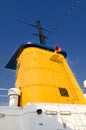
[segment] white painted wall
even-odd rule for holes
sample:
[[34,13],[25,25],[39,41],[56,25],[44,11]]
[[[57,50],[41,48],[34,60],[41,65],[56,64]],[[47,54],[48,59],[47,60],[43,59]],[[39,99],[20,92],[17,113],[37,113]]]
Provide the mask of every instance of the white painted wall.
[[[23,108],[17,107],[0,107],[0,130],[86,130],[86,105],[74,105],[66,104],[68,105],[62,104],[45,104],[39,103],[41,104],[28,104],[24,107]],[[37,110],[39,110],[39,114],[38,115]],[[41,112],[42,109],[42,114]]]

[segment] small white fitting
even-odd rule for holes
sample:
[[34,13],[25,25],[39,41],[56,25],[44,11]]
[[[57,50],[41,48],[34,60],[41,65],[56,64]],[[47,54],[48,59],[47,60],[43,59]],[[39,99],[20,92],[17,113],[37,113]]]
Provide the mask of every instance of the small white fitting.
[[11,88],[8,90],[9,102],[9,106],[12,107],[17,107],[19,103],[19,99],[20,95],[21,94],[20,89],[16,88]]
[[85,90],[86,88],[86,80],[84,80],[83,83]]

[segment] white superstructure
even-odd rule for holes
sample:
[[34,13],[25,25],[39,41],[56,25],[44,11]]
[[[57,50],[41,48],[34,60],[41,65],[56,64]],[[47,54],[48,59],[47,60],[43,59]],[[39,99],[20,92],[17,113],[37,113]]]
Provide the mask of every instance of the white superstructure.
[[39,104],[28,104],[24,107],[23,108],[19,107],[0,107],[0,130],[86,130],[86,106],[84,105],[74,105],[66,104],[68,105],[62,104],[47,104],[41,103]]

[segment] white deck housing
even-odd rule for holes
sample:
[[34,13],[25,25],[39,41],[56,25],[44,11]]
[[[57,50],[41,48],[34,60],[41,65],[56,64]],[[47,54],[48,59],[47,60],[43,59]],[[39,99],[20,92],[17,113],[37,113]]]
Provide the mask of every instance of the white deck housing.
[[47,104],[42,103],[38,104],[30,104],[28,103],[25,107],[21,108],[22,107],[0,107],[0,130],[86,130],[86,105],[81,105],[59,104]]

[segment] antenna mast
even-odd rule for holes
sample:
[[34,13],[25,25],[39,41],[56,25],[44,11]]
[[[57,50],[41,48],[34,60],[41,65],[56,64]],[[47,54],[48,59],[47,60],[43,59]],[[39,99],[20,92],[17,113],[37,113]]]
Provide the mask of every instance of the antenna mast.
[[52,32],[48,30],[41,27],[40,20],[37,20],[35,26],[34,24],[30,24],[20,20],[17,20],[20,22],[26,25],[33,26],[31,27],[36,27],[38,31],[38,34],[34,33],[32,34],[39,37],[40,43],[41,44],[46,44],[45,38],[46,39],[47,39],[46,35],[45,37],[42,30],[49,32],[51,32],[52,34]]
[[40,43],[43,44],[47,43],[45,42],[45,38],[48,38],[43,35],[43,30],[42,32],[43,29],[40,24],[40,23],[39,19],[37,22],[36,20],[36,26],[38,30],[39,34]]

